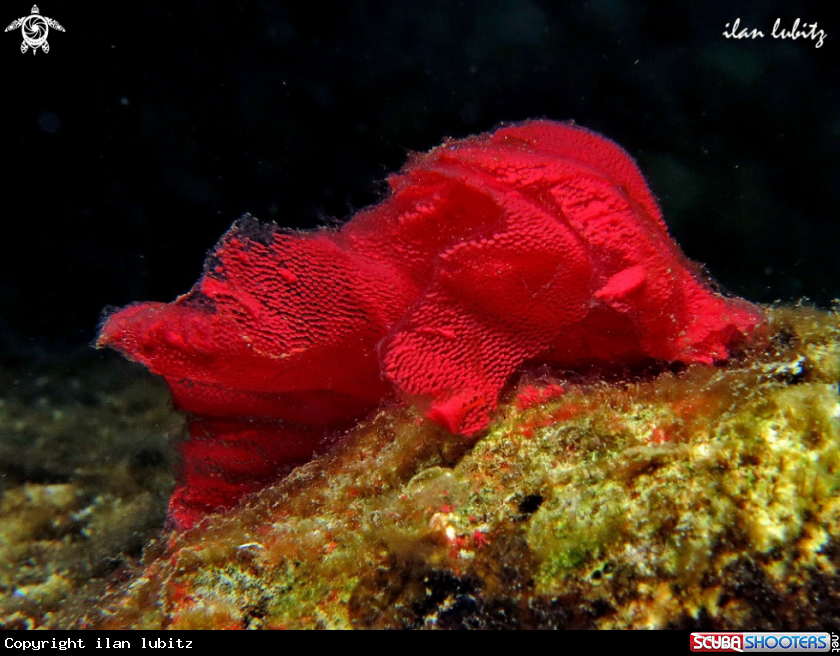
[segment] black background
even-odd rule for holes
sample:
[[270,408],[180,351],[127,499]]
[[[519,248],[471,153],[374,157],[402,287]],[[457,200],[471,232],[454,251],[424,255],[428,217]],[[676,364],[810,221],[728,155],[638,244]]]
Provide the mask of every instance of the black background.
[[[616,140],[638,160],[662,206],[673,235],[691,258],[703,262],[725,288],[759,302],[811,300],[824,307],[840,295],[838,202],[840,198],[840,28],[818,4],[786,2],[557,2],[516,0],[394,2],[89,3],[47,0],[39,4],[41,14],[59,20],[67,32],[49,32],[50,53],[20,54],[21,32],[0,33],[3,110],[2,236],[0,240],[0,353],[80,348],[92,343],[102,307],[140,300],[172,300],[197,280],[205,254],[234,219],[246,211],[289,228],[327,225],[380,198],[386,174],[400,168],[410,150],[427,150],[448,137],[460,137],[531,117],[574,120]],[[777,41],[768,36],[776,17],[788,28],[797,17],[829,33],[821,49],[808,39]],[[735,40],[722,37],[726,23],[740,17],[743,26],[763,29],[765,39]],[[30,0],[2,3],[2,26],[30,12]]]

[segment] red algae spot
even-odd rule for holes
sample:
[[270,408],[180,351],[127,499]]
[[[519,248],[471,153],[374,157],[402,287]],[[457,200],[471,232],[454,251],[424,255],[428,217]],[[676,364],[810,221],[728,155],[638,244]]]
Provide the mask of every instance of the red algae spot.
[[528,384],[521,387],[516,396],[516,406],[518,410],[523,411],[538,405],[562,396],[564,392],[564,388],[560,385],[555,383],[551,383],[543,386]]
[[650,437],[650,443],[660,445],[667,443],[670,441],[667,433],[661,428],[657,427],[653,431]]
[[203,276],[190,292],[169,304],[139,303],[112,314],[103,325],[97,345],[113,347],[167,380],[177,407],[189,415],[191,440],[183,444],[184,470],[169,507],[176,527],[188,528],[208,512],[228,507],[329,446],[330,440],[389,399],[404,398],[428,410],[425,415],[453,433],[475,437],[489,426],[501,390],[515,372],[532,363],[571,368],[594,363],[625,364],[654,360],[703,364],[721,360],[763,320],[762,310],[742,300],[722,297],[707,285],[669,237],[659,209],[634,161],[615,143],[575,125],[545,121],[530,121],[447,144],[413,157],[400,173],[389,176],[390,195],[377,205],[362,210],[341,228],[292,235],[246,216],[235,223],[211,254]]

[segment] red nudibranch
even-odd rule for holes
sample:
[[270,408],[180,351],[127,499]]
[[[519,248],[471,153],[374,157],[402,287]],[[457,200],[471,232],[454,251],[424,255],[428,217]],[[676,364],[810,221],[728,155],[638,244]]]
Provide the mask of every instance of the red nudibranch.
[[706,364],[728,358],[732,344],[743,339],[764,319],[760,309],[742,300],[723,297],[710,288],[668,235],[660,210],[632,158],[616,144],[579,126],[542,120],[502,127],[491,133],[445,143],[430,152],[413,156],[401,172],[389,177],[390,194],[378,204],[361,211],[341,228],[296,233],[246,217],[234,224],[207,259],[201,279],[190,292],[171,303],[135,303],[107,317],[98,340],[166,379],[177,407],[189,415],[190,439],[182,444],[183,470],[169,506],[176,527],[188,528],[207,513],[230,506],[325,448],[329,439],[391,398],[400,397],[424,409],[426,416],[452,432],[472,437],[488,426],[500,392],[511,375],[528,363],[571,368],[590,363],[630,363],[654,360]]

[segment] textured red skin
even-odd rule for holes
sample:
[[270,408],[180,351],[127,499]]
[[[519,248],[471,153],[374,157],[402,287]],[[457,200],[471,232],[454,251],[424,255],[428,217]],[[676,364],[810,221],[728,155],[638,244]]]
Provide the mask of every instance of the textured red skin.
[[669,237],[659,209],[634,161],[612,141],[570,124],[533,120],[463,140],[447,142],[428,153],[413,156],[403,171],[388,178],[392,193],[379,204],[363,210],[341,228],[297,234],[245,218],[235,223],[206,261],[204,274],[192,291],[169,304],[137,303],[109,316],[97,344],[112,347],[167,379],[177,407],[190,415],[190,439],[181,447],[185,466],[169,507],[176,526],[187,528],[207,512],[226,507],[327,447],[330,439],[388,399],[399,396],[421,407],[428,417],[454,433],[472,436],[487,428],[501,389],[516,370],[533,363],[572,367],[598,362],[625,364],[654,360],[703,364],[727,358],[732,344],[744,338],[764,318],[758,307],[714,293]]

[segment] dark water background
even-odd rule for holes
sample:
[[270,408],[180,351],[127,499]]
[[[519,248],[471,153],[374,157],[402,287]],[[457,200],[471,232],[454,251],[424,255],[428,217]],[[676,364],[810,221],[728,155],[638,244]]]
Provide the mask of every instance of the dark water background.
[[[654,4],[627,1],[559,2],[512,0],[402,2],[88,3],[45,0],[39,10],[64,25],[66,33],[49,33],[50,53],[20,54],[20,32],[0,33],[3,110],[2,236],[0,242],[0,353],[8,365],[23,364],[31,351],[62,352],[91,344],[102,308],[138,300],[170,300],[189,289],[199,276],[204,255],[235,218],[246,211],[284,226],[306,228],[344,218],[381,196],[385,175],[400,168],[408,151],[429,149],[446,137],[461,137],[525,118],[573,119],[616,140],[638,160],[662,206],[673,235],[690,257],[703,263],[725,288],[758,302],[793,301],[805,296],[824,307],[840,295],[838,255],[840,190],[840,24],[830,21],[825,5],[790,2],[699,2]],[[826,41],[772,39],[769,34],[777,17],[788,29],[796,18],[827,31]],[[721,33],[734,19],[765,32],[763,40],[727,40]],[[31,0],[2,3],[2,25],[29,13]]]

